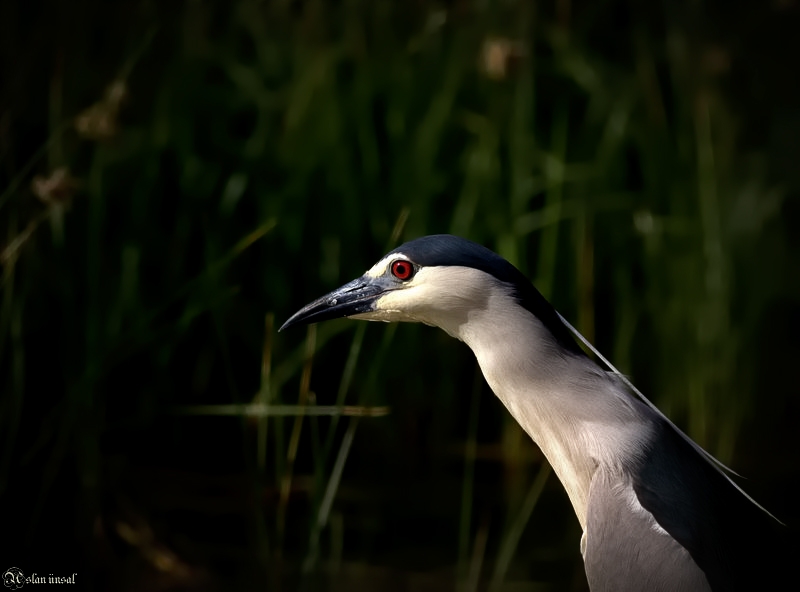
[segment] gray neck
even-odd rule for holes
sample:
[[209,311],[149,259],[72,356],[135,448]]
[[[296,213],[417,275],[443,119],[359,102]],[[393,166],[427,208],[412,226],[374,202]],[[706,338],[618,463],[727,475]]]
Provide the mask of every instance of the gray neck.
[[570,354],[560,347],[550,333],[531,313],[519,306],[509,306],[509,296],[502,290],[492,290],[483,309],[470,311],[468,321],[450,329],[472,349],[489,385],[517,421],[541,449],[566,489],[582,527],[586,527],[586,509],[590,483],[596,469],[602,465],[612,469],[633,459],[635,452],[651,434],[649,414],[644,406],[628,394],[622,384],[586,357]]

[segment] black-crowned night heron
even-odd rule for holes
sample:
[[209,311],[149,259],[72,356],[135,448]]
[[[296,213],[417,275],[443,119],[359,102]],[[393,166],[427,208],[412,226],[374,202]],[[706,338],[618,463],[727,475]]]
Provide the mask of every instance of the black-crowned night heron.
[[363,275],[298,311],[281,328],[342,317],[390,322],[411,321],[436,326],[470,346],[490,387],[543,452],[565,488],[584,533],[579,544],[592,591],[637,591],[773,590],[792,585],[781,579],[773,542],[783,537],[782,527],[726,476],[719,463],[681,432],[618,373],[602,369],[576,344],[570,328],[520,271],[498,255],[471,241],[446,234],[414,239],[389,253]]

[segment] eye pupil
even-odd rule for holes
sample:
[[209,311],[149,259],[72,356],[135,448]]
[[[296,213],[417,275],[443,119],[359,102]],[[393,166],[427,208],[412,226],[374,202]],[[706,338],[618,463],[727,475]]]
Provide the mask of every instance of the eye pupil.
[[399,260],[392,263],[391,268],[392,274],[396,277],[401,280],[407,280],[412,276],[413,272],[413,266],[407,261]]

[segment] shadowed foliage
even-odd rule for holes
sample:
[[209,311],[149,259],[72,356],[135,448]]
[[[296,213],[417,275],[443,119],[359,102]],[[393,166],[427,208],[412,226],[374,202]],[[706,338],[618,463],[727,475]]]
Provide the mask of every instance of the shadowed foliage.
[[446,231],[485,244],[518,267],[556,307],[695,440],[748,478],[742,487],[791,527],[798,523],[794,492],[800,473],[793,421],[799,410],[793,370],[800,351],[794,336],[800,328],[798,255],[800,88],[791,71],[800,11],[791,0],[770,3],[476,0],[438,3],[383,1],[41,1],[0,3],[0,521],[6,527],[1,567],[69,577],[91,589],[154,590],[585,590],[577,520],[539,452],[489,393],[467,348],[430,327],[361,324],[345,320],[277,335],[276,328],[297,308],[360,274],[400,241]]

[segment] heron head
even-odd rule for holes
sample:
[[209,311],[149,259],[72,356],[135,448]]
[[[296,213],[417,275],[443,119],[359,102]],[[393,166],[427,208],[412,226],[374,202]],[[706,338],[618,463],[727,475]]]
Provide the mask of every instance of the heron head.
[[363,275],[303,307],[284,323],[281,330],[294,326],[343,317],[386,322],[420,322],[442,328],[453,337],[462,338],[461,329],[474,314],[487,310],[490,298],[502,305],[493,307],[494,315],[513,308],[524,309],[548,326],[555,336],[571,349],[578,348],[555,312],[524,275],[510,263],[487,248],[466,239],[450,235],[431,235],[412,240],[388,253]]
[[384,322],[418,322],[441,327],[449,332],[467,319],[468,311],[481,307],[496,280],[490,275],[471,267],[433,260],[421,254],[415,240],[387,254],[362,276],[340,287],[305,306],[285,322],[281,330],[292,326],[343,317]]

